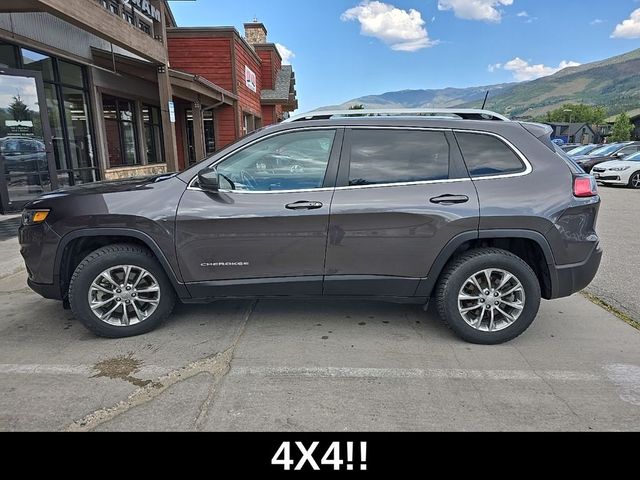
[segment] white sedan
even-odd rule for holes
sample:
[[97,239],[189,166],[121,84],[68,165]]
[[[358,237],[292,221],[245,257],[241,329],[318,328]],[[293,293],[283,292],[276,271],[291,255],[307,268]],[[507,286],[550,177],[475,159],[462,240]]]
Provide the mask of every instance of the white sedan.
[[640,189],[640,152],[620,160],[609,161],[597,165],[593,168],[592,173],[597,181],[605,185],[624,185],[636,189]]

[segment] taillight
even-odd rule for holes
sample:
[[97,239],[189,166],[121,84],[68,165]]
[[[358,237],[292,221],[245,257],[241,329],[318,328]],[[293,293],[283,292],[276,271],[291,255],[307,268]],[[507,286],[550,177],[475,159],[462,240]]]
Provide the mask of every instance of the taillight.
[[597,183],[594,177],[590,175],[574,175],[573,186],[573,190],[574,196],[582,198],[589,197],[593,197],[598,195],[598,190]]

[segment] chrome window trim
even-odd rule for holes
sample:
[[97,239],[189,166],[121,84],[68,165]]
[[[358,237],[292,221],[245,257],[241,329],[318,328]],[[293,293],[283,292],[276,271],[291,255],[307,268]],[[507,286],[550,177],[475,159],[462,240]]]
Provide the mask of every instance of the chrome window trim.
[[[491,136],[500,140],[510,148],[524,164],[525,170],[518,173],[454,179],[391,183],[371,185],[335,187],[312,189],[265,191],[253,191],[219,190],[220,193],[249,195],[256,194],[282,194],[340,191],[362,189],[411,186],[469,182],[515,178],[527,176],[533,172],[533,167],[524,154],[511,142],[501,135],[491,132],[476,130],[413,126],[378,126],[374,125],[348,126],[335,125],[335,126],[302,127],[289,129],[273,133],[257,139],[249,143],[240,149],[229,153],[219,160],[203,168],[210,168],[221,163],[231,156],[261,141],[280,135],[293,132],[305,131],[346,129],[355,130],[363,129],[390,130],[417,130],[441,132],[467,133]],[[189,183],[187,190],[203,192],[205,191],[193,185],[197,179],[197,174]]]
[[[501,135],[491,132],[461,129],[453,129],[453,133],[466,133],[484,135],[492,136],[498,139],[504,143],[518,156],[525,166],[525,171],[511,174],[505,174],[471,177],[471,181],[480,181],[502,179],[515,178],[527,176],[533,172],[533,167],[524,154],[511,142]],[[463,157],[464,159],[464,152],[462,152]]]

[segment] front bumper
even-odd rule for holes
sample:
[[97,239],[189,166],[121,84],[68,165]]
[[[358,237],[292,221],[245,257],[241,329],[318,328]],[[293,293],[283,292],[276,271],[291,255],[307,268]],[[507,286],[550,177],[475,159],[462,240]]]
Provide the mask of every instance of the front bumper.
[[603,250],[598,243],[585,261],[578,264],[555,266],[552,270],[551,274],[556,277],[553,282],[553,286],[552,299],[568,297],[583,290],[592,282],[596,275],[600,266],[603,254]]

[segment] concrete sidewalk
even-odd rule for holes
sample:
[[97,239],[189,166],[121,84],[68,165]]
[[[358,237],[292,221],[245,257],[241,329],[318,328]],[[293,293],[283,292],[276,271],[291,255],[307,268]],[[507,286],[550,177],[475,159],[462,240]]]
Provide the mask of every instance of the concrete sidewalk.
[[25,269],[24,262],[19,252],[20,249],[17,237],[0,242],[0,280],[14,275]]

